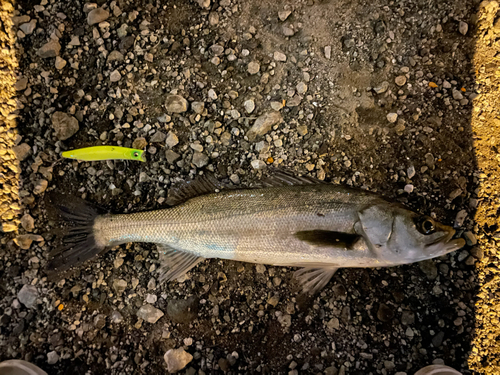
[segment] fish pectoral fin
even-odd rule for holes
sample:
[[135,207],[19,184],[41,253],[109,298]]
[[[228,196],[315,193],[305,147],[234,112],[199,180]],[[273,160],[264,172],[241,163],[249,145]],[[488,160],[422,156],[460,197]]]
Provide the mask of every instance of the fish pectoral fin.
[[160,268],[159,269],[159,279],[160,283],[177,279],[194,267],[199,263],[205,259],[205,258],[194,255],[194,254],[175,249],[163,244],[157,244],[157,248],[159,253]]
[[356,244],[361,238],[361,236],[357,234],[351,234],[347,233],[323,230],[311,230],[309,231],[299,231],[294,233],[294,236],[298,239],[311,245],[318,246],[327,246],[345,249],[348,250],[353,250],[356,248]]
[[318,292],[325,287],[332,277],[338,268],[315,268],[305,267],[298,270],[294,273],[294,276],[298,281],[302,287],[303,293],[308,293],[312,295]]

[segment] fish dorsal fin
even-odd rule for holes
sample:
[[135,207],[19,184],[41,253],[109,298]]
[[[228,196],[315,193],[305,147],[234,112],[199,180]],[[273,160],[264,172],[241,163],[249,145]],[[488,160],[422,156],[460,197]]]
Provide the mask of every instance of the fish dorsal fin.
[[338,268],[312,268],[307,267],[297,270],[294,274],[294,276],[298,281],[302,288],[303,293],[308,293],[312,295],[318,292],[326,286]]
[[269,168],[271,175],[263,179],[259,184],[263,187],[275,187],[279,186],[302,185],[325,184],[327,183],[318,179],[306,176],[297,176],[290,172],[281,170],[274,168]]
[[197,196],[213,193],[221,189],[225,186],[220,182],[211,174],[208,173],[189,181],[183,181],[169,189],[168,196],[166,203],[171,206],[177,205]]
[[345,249],[348,250],[353,250],[357,248],[356,244],[361,238],[361,236],[357,234],[352,234],[332,231],[322,230],[312,230],[308,231],[299,231],[294,233],[295,237],[300,240],[314,246],[327,246]]
[[175,249],[163,244],[157,244],[157,249],[159,253],[160,268],[159,269],[159,279],[160,283],[177,279],[194,267],[199,263],[205,259],[194,254]]

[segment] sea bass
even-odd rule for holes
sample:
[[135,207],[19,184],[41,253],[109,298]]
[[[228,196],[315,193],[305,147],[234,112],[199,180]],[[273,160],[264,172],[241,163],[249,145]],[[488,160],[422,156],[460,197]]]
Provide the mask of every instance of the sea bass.
[[403,206],[368,191],[325,183],[308,177],[296,177],[284,172],[275,172],[273,177],[265,179],[258,188],[238,189],[225,189],[215,178],[205,175],[184,185],[169,195],[170,208],[153,211],[127,214],[99,214],[95,209],[76,200],[58,199],[51,202],[60,209],[64,218],[73,224],[65,238],[66,246],[52,252],[54,257],[48,264],[49,270],[60,272],[81,264],[101,253],[106,248],[129,242],[157,243],[160,262],[160,281],[173,280],[183,275],[204,259],[215,258],[280,266],[301,267],[295,274],[305,292],[315,293],[325,286],[339,267],[384,267],[411,263],[440,256],[456,250],[466,245],[464,239],[452,239],[456,230],[429,217],[413,212]]

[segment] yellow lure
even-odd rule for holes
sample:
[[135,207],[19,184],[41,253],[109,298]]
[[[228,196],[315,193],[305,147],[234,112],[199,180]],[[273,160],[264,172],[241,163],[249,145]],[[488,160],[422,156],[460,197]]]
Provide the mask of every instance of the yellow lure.
[[136,149],[114,146],[93,146],[95,147],[90,147],[66,151],[61,154],[62,157],[67,158],[87,161],[110,160],[133,160],[145,162],[146,161],[143,155],[144,151]]

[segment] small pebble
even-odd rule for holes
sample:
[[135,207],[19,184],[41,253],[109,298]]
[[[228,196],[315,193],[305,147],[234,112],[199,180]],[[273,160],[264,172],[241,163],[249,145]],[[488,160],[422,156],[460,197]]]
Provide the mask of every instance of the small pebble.
[[274,60],[282,62],[285,62],[287,59],[286,55],[281,52],[277,51],[275,52],[274,53]]
[[398,117],[397,113],[391,113],[387,114],[387,119],[390,123],[394,123],[396,122]]

